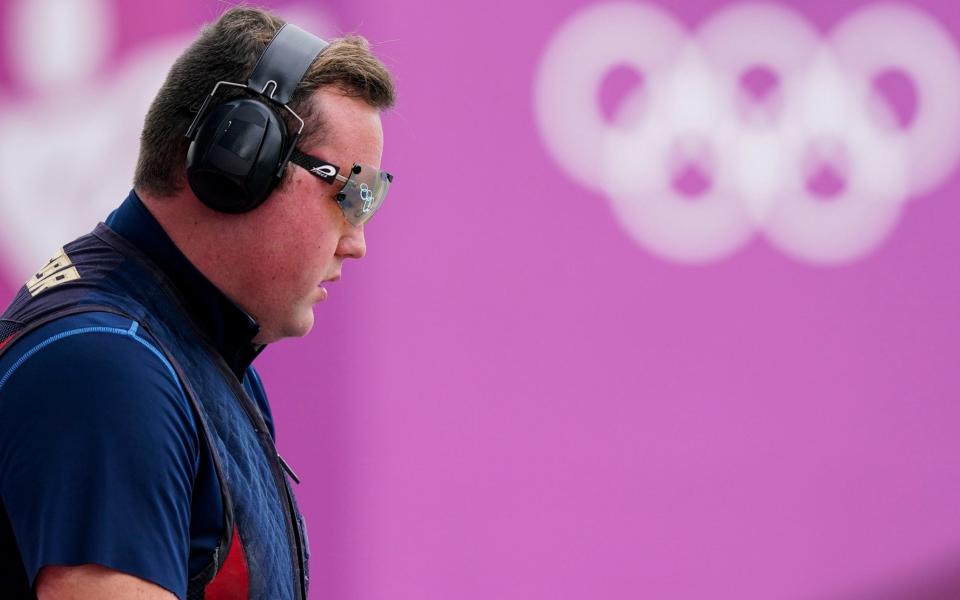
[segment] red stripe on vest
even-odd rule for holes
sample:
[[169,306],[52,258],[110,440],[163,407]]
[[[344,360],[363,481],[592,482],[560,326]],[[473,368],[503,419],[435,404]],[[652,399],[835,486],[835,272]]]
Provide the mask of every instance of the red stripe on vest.
[[235,525],[229,553],[224,563],[213,579],[207,586],[204,593],[204,600],[247,600],[249,596],[249,577],[246,559],[241,540],[238,533],[238,529]]
[[15,335],[15,334],[16,333],[12,334],[6,338],[1,342],[0,343],[0,349],[2,349],[6,344],[12,340]]

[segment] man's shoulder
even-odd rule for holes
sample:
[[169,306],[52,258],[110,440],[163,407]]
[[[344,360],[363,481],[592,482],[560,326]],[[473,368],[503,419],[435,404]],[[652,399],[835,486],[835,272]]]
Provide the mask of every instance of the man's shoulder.
[[[110,371],[143,368],[143,364],[137,360],[141,353],[139,346],[145,350],[156,345],[152,339],[139,329],[139,325],[129,318],[121,315],[102,311],[91,311],[72,314],[55,319],[21,335],[13,341],[0,357],[0,392],[2,392],[2,383],[22,371],[28,374],[38,375],[34,366],[41,363],[48,364],[60,362],[64,364],[80,362],[93,367],[100,363]],[[99,368],[89,373],[91,377],[99,376]]]
[[[0,357],[0,414],[13,410],[15,405],[27,403],[35,410],[55,411],[67,404],[80,402],[90,411],[103,413],[121,408],[141,413],[144,418],[152,411],[174,409],[192,425],[193,418],[175,373],[153,339],[133,319],[112,313],[98,311],[75,314],[59,318],[24,334],[13,342]],[[163,399],[170,401],[162,403],[155,402]]]

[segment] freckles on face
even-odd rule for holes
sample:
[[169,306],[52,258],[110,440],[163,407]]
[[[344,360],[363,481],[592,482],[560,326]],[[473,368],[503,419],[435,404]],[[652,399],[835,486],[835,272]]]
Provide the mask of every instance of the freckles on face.
[[[283,337],[305,335],[313,325],[313,306],[325,298],[319,287],[322,281],[340,274],[344,258],[362,258],[366,248],[362,232],[348,223],[335,199],[339,186],[326,183],[299,166],[291,164],[287,182],[257,211],[263,211],[250,236],[263,246],[261,271],[253,277],[258,283],[268,281],[267,289],[259,288],[260,308],[254,315],[261,323],[264,340],[275,340]],[[322,89],[315,93],[313,100],[322,113],[326,131],[321,143],[301,148],[304,152],[340,166],[344,175],[356,161],[379,168],[383,143],[379,111],[357,98],[346,96],[332,89]]]
[[318,287],[322,280],[338,272],[335,255],[339,237],[338,227],[343,218],[335,202],[324,195],[311,174],[299,169],[258,210],[247,237],[249,245],[256,249],[243,277],[246,282],[240,291],[249,301],[245,307],[260,324],[262,332],[261,342],[274,341],[281,338],[305,335],[313,325],[312,305],[322,300],[322,292]]
[[318,285],[321,279],[331,274],[326,272],[334,260],[343,225],[343,217],[335,201],[322,192],[330,190],[318,189],[320,181],[314,181],[313,176],[300,173],[294,186],[294,195],[289,201],[290,213],[287,217],[289,228],[286,241],[287,253],[295,255],[297,260],[287,260],[287,264],[293,271],[291,275],[299,273],[309,278],[318,278],[311,284]]

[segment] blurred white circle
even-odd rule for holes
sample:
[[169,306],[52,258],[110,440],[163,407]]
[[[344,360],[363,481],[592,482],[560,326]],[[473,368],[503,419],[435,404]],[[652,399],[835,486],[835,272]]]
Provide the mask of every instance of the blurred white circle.
[[6,34],[12,59],[11,65],[17,79],[35,90],[50,90],[78,83],[90,78],[104,62],[112,45],[114,29],[113,13],[105,0],[16,0],[13,4]]

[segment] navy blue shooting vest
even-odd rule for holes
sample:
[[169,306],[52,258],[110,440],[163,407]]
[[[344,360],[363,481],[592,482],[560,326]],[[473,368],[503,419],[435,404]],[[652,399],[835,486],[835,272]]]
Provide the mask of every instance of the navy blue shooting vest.
[[0,319],[0,354],[13,345],[22,335],[61,316],[90,311],[112,312],[132,319],[151,336],[178,377],[180,387],[194,409],[200,431],[210,449],[220,485],[225,519],[224,530],[209,567],[188,582],[188,599],[221,600],[246,597],[256,600],[305,600],[307,595],[309,554],[303,522],[270,433],[254,401],[245,392],[240,381],[191,318],[178,293],[165,274],[129,242],[101,223],[93,232],[70,243],[21,289],[14,301]]

